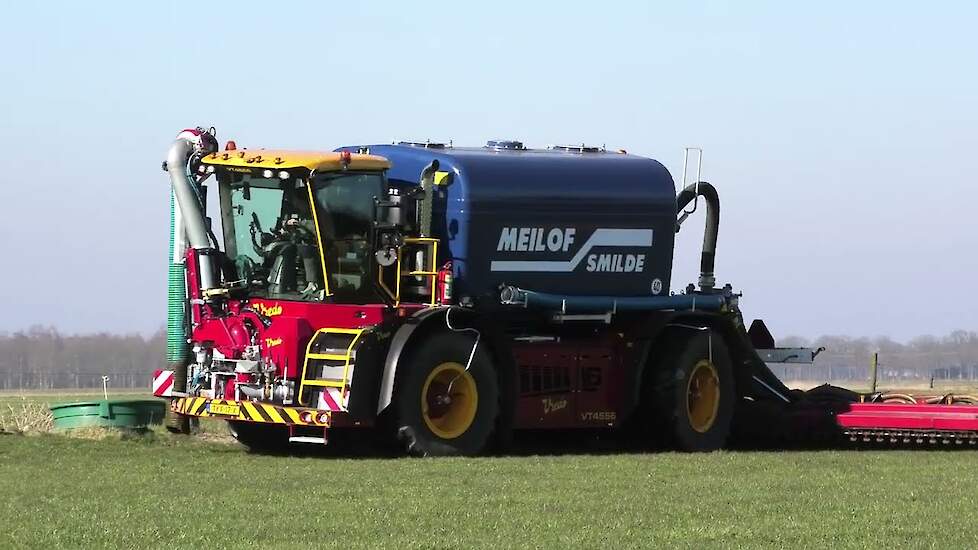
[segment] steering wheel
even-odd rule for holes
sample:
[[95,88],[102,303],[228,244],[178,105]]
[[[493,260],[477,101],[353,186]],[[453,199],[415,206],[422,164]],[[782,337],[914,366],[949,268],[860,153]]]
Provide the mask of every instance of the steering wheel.
[[250,226],[253,246],[257,254],[267,261],[279,253],[283,247],[288,245],[317,247],[316,242],[316,237],[313,231],[303,225],[295,218],[290,218],[283,223],[277,224],[281,227],[270,232],[263,232],[259,223],[255,219]]

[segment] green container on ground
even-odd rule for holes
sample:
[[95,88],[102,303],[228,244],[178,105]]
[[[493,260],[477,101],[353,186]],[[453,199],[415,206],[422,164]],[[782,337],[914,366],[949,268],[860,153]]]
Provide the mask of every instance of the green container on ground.
[[101,400],[51,405],[50,409],[53,415],[54,428],[60,430],[89,427],[128,428],[141,428],[162,423],[166,412],[166,404],[163,400],[153,399],[130,399],[128,400]]

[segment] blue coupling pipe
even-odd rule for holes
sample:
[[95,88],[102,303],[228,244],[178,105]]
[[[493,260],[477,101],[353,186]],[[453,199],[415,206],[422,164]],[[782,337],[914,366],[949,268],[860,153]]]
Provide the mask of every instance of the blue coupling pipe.
[[510,305],[521,305],[530,309],[537,309],[567,313],[601,313],[612,311],[698,310],[719,311],[727,305],[727,298],[721,294],[708,294],[704,295],[690,294],[663,296],[618,297],[612,296],[574,296],[543,293],[508,286],[503,288],[500,295],[502,303]]

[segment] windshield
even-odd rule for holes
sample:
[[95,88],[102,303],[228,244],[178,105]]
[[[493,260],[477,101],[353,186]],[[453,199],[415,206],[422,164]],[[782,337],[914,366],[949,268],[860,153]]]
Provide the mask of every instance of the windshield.
[[[291,177],[286,179],[254,177],[250,174],[229,172],[219,174],[226,255],[234,267],[237,278],[247,284],[252,295],[290,300],[323,300],[328,292],[334,302],[366,303],[377,300],[374,283],[378,275],[373,267],[372,231],[374,218],[374,198],[386,194],[383,173],[344,172],[320,174],[313,177],[312,196],[315,206],[315,215],[310,208],[310,192],[305,179]],[[323,283],[323,263],[329,279],[327,285]],[[325,255],[320,256],[320,237]]]
[[308,191],[305,181],[299,178],[278,179],[253,177],[249,174],[227,173],[220,175],[222,211],[226,253],[233,264],[238,278],[250,287],[252,294],[265,297],[300,300],[321,299],[324,290],[318,240],[309,205]]
[[371,269],[373,252],[371,243],[374,214],[374,198],[385,196],[385,186],[383,175],[379,173],[340,172],[317,175],[313,181],[313,193],[317,216],[324,244],[326,268],[329,278],[329,289],[335,300],[361,303],[376,299],[373,282],[378,275]]

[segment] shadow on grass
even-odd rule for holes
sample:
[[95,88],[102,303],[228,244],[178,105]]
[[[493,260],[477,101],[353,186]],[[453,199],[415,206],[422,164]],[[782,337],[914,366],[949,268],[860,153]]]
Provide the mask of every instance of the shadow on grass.
[[[328,444],[285,444],[262,450],[249,449],[234,440],[222,423],[211,423],[194,435],[187,436],[171,434],[161,427],[144,430],[120,430],[101,428],[76,430],[62,435],[84,439],[128,441],[150,445],[175,446],[204,443],[209,444],[209,451],[216,453],[248,453],[257,455],[366,460],[404,457],[405,453],[395,441],[380,431],[371,429],[337,428],[330,430]],[[974,439],[947,442],[925,438],[919,441],[855,441],[823,423],[818,426],[810,425],[775,435],[763,432],[738,433],[731,441],[725,452],[778,453],[825,451],[933,450],[948,451],[976,451],[978,446]],[[652,454],[675,451],[667,447],[644,444],[632,433],[624,430],[578,429],[574,430],[523,430],[515,432],[505,450],[491,455],[509,457],[544,456],[586,456]]]
[[[595,456],[666,453],[676,451],[672,449],[641,444],[621,432],[579,429],[575,430],[526,430],[516,432],[505,451],[493,453],[489,456],[514,457],[541,456]],[[921,442],[853,441],[841,434],[822,433],[812,438],[795,437],[789,440],[748,440],[734,441],[725,452],[782,453],[825,451],[872,451],[889,450],[978,451],[978,445],[965,442],[957,443],[925,440]],[[333,430],[327,445],[311,444],[294,444],[274,450],[248,451],[257,454],[298,457],[347,459],[385,459],[405,457],[404,452],[394,443],[369,430]]]
[[[667,448],[657,448],[639,444],[618,433],[598,430],[531,430],[517,432],[507,450],[489,455],[504,457],[550,456],[596,456],[667,453],[675,451]],[[313,444],[294,444],[274,449],[246,451],[256,455],[367,460],[405,457],[404,452],[395,445],[366,430],[334,430],[327,445]],[[840,435],[838,437],[822,438],[816,441],[794,441],[776,443],[768,441],[737,442],[729,447],[726,452],[781,453],[829,451],[928,450],[957,451],[977,450],[977,446],[965,444],[920,444],[861,442],[854,442]]]

